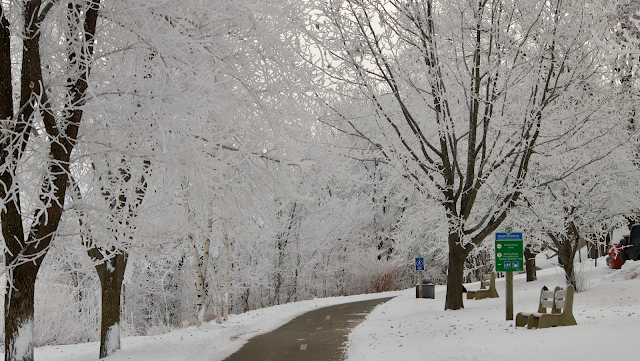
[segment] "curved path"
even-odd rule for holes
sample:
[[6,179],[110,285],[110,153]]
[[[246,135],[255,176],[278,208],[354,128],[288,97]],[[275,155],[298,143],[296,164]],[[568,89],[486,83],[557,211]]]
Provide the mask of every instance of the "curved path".
[[347,340],[350,329],[359,324],[374,307],[392,298],[377,299],[336,305],[323,308],[306,313],[294,319],[276,330],[253,338],[238,351],[224,361],[338,361],[343,359],[344,344]]

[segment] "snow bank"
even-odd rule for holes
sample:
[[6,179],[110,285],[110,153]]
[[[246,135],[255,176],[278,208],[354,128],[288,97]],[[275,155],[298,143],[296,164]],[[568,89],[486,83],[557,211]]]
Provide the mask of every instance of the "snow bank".
[[619,272],[613,273],[609,278],[615,281],[615,279],[620,278],[627,280],[635,279],[640,278],[640,262],[633,262],[629,261],[624,263]]

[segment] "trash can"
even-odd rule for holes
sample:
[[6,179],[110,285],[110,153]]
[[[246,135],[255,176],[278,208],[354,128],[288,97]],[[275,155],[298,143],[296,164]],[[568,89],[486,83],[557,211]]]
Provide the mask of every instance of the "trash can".
[[[426,298],[435,299],[435,285],[431,282],[423,278],[422,283],[422,298]],[[416,298],[419,298],[419,285],[416,285]]]

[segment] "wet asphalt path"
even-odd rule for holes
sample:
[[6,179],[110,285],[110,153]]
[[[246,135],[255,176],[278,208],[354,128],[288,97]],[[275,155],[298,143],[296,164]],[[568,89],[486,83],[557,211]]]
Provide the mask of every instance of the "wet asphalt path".
[[253,338],[238,351],[224,361],[343,361],[344,344],[351,329],[361,322],[374,307],[391,299],[391,298],[377,299],[337,305],[318,309],[299,316],[276,330]]

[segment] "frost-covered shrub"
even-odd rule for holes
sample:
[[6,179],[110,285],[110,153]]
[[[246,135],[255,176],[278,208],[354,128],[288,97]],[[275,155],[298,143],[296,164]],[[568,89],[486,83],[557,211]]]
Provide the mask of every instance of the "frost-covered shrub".
[[96,278],[87,278],[82,286],[69,282],[63,282],[59,280],[50,282],[43,280],[36,282],[35,312],[34,335],[36,346],[79,343],[99,341],[100,335],[100,287],[96,274]]
[[120,325],[124,336],[159,334],[164,330],[168,330],[182,325],[195,317],[194,309],[195,297],[194,277],[191,271],[192,267],[182,259],[173,259],[169,257],[131,257],[127,266],[124,287],[124,299]]
[[36,346],[77,343],[99,341],[100,337],[100,309],[101,291],[98,277],[88,256],[81,250],[68,247],[54,245],[45,259],[39,271],[35,291],[35,305],[34,338]]
[[576,285],[576,292],[580,292],[588,290],[591,284],[590,272],[585,272],[585,268],[587,264],[592,264],[588,262],[583,262],[578,265],[574,265],[574,274]]
[[[93,269],[83,262],[89,260],[80,258],[75,262],[68,262],[67,255],[54,245],[47,256],[39,272],[35,287],[34,338],[35,346],[69,344],[100,341],[100,287],[98,279]],[[0,315],[0,330],[4,333],[4,311]],[[4,310],[4,286],[1,293],[0,304]],[[6,278],[2,276],[1,283],[6,282]]]
[[385,257],[379,260],[376,252],[370,252],[352,256],[351,267],[347,270],[348,287],[346,284],[344,288],[346,294],[351,294],[381,292],[403,289],[411,285],[412,281],[406,278],[404,271],[408,268],[404,261],[392,257],[388,259]]

